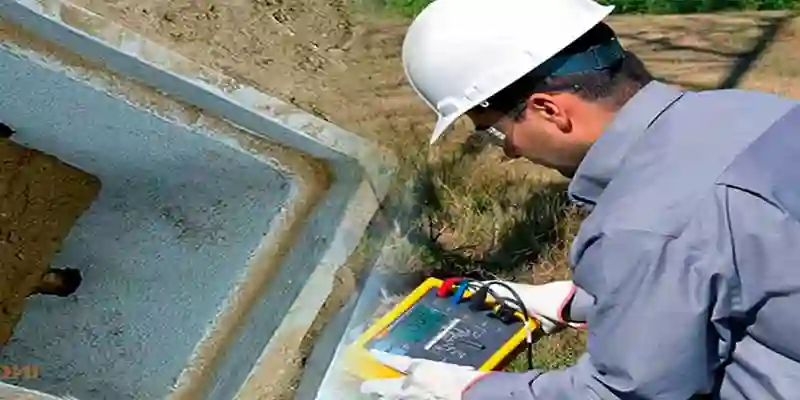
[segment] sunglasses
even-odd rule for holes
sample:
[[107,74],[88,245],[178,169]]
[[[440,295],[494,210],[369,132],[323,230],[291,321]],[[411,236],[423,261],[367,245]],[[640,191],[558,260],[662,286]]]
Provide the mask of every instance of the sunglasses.
[[493,126],[487,127],[479,127],[474,131],[474,135],[494,145],[501,146],[505,145],[506,138],[506,134],[499,129]]
[[[505,143],[507,135],[499,129],[493,126],[487,127],[475,127],[474,135],[480,139],[502,147]],[[581,86],[573,83],[564,83],[566,84],[542,86],[536,90],[540,92],[552,92],[556,93],[563,92],[574,92],[580,90]],[[485,101],[480,105],[485,108],[488,107],[489,102]]]

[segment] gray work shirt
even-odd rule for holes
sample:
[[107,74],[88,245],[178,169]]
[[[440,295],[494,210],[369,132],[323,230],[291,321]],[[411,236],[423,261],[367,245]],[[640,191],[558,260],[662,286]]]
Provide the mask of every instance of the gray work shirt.
[[593,208],[573,244],[571,256],[573,278],[586,302],[574,305],[574,313],[585,313],[588,324],[588,351],[570,368],[553,372],[494,373],[476,382],[464,395],[464,399],[687,399],[699,394],[722,399],[800,399],[800,107],[797,102],[768,94],[736,90],[685,92],[660,83],[651,83],[626,104],[607,130],[589,151],[568,188],[572,198]]

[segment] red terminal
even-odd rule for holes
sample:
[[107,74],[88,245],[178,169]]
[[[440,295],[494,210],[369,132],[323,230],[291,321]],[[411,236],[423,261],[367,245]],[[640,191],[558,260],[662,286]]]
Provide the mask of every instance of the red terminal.
[[446,279],[438,289],[437,294],[438,297],[447,297],[451,295],[454,286],[458,285],[465,278],[458,277]]

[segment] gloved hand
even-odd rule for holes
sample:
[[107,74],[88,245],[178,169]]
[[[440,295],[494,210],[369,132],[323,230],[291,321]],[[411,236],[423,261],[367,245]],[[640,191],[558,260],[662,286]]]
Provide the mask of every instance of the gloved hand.
[[[565,314],[566,308],[575,295],[576,289],[572,281],[564,280],[538,285],[523,284],[505,281],[486,281],[481,283],[496,282],[502,282],[518,294],[531,316],[539,320],[542,329],[545,334],[550,334],[566,326],[578,328],[583,328],[586,324],[565,320]],[[516,298],[503,285],[492,284],[490,289],[500,297],[512,299]]]
[[486,374],[469,367],[420,359],[414,359],[407,357],[372,350],[372,355],[380,362],[406,375],[402,378],[370,380],[362,383],[360,390],[362,394],[376,395],[383,400],[461,400],[463,392],[475,382]]

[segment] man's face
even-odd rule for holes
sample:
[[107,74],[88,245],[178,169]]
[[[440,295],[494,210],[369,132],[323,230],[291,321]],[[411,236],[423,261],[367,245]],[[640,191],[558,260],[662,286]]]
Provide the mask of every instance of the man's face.
[[475,126],[476,134],[489,135],[485,131],[491,128],[501,132],[505,137],[501,144],[493,137],[496,144],[502,146],[506,155],[512,158],[523,157],[536,164],[557,170],[566,177],[572,177],[591,144],[601,132],[605,122],[605,115],[592,115],[597,113],[589,108],[594,107],[577,96],[569,93],[535,94],[530,97],[523,112],[517,115],[506,115],[490,109],[474,109],[467,113]]

